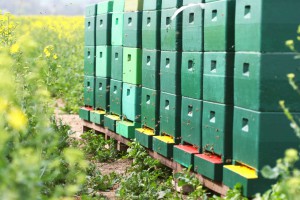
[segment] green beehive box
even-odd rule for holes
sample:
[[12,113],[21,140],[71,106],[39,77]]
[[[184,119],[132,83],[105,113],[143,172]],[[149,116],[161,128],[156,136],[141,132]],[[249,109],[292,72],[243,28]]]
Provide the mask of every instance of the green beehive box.
[[148,1],[150,0],[144,0],[143,9],[145,11],[150,11],[161,10],[161,8],[162,0],[154,0]]
[[181,126],[180,128],[181,122],[180,124],[181,118],[181,96],[161,92],[160,101],[160,134],[163,135],[168,135],[173,137],[176,143],[179,141],[181,136],[180,131]]
[[113,12],[123,12],[124,10],[124,8],[125,0],[114,0],[113,7]]
[[121,120],[120,117],[121,116],[115,115],[105,115],[104,118],[104,127],[111,131],[116,132],[116,127],[117,122]]
[[121,116],[122,114],[122,81],[115,80],[111,79],[110,84],[110,112]]
[[220,182],[222,181],[223,169],[223,165],[222,158],[218,156],[211,154],[196,154],[194,157],[194,169],[197,173],[201,174],[206,177],[207,177],[212,180]]
[[96,77],[95,91],[95,108],[97,109],[106,110],[104,111],[109,111],[109,101],[110,83],[110,79],[106,78],[98,77]]
[[[142,45],[144,49],[155,49],[159,50],[160,48],[160,41],[161,43],[160,36],[161,16],[161,11],[145,11],[143,12],[142,31]],[[148,1],[146,2],[150,2],[152,1]]]
[[84,75],[89,76],[94,76],[95,74],[96,58],[95,56],[96,50],[94,46],[85,46],[84,49]]
[[106,14],[112,12],[113,12],[113,7],[114,1],[107,0],[105,1],[99,2],[97,5],[97,15],[102,14]]
[[234,59],[234,53],[216,52],[204,52],[204,62],[203,85],[203,100],[208,101],[227,104],[233,104],[233,81]]
[[181,7],[183,2],[183,0],[171,0],[173,1],[167,0],[161,0],[162,2],[162,9],[177,8]]
[[219,1],[211,2],[205,4],[204,25],[204,50],[207,51],[230,51],[230,52],[234,51],[234,30],[235,8],[235,0],[223,0]]
[[152,149],[153,145],[153,136],[155,136],[154,130],[152,130],[148,128],[139,128],[135,129],[135,135],[136,141],[142,145],[143,146],[149,149]]
[[160,95],[159,91],[143,87],[142,89],[142,93],[141,112],[141,117],[142,125],[149,128],[153,129],[155,133],[158,133],[159,127],[159,105]]
[[95,78],[92,76],[85,76],[84,79],[84,102],[85,106],[89,106],[94,107],[95,105],[95,94],[94,90],[95,86]]
[[85,17],[89,17],[97,15],[97,4],[89,4],[91,5],[87,5],[85,8]]
[[[141,11],[143,10],[143,4],[144,0],[129,0],[125,0],[124,12],[128,12]],[[146,1],[148,0],[145,0]]]
[[286,40],[294,39],[296,36],[296,32],[300,19],[299,11],[300,1],[296,0],[283,1],[259,0],[254,1],[252,0],[240,0],[236,2],[236,10],[235,41],[236,51],[270,52],[290,52],[290,49],[285,44]]
[[182,97],[181,118],[181,134],[182,142],[187,143],[193,145],[199,149],[201,149],[202,145],[201,146],[202,130],[202,102],[201,100],[197,100],[184,97]]
[[181,91],[181,53],[174,51],[162,51],[161,53],[160,68],[160,87],[162,92],[170,93],[173,94],[180,95]]
[[142,12],[127,12],[125,13],[124,14],[124,26],[123,31],[124,29],[123,36],[123,46],[126,47],[130,47],[141,48],[142,44],[142,34],[141,36],[142,28]]
[[[283,112],[259,112],[236,107],[234,108],[233,135],[233,159],[238,162],[243,163],[256,169],[257,170],[261,170],[266,165],[275,166],[277,159],[283,156],[285,150],[289,148],[297,148],[299,145],[299,141],[290,125],[289,121]],[[295,117],[299,117],[300,113],[292,113]]]
[[161,35],[160,39],[161,41],[161,50],[168,51],[180,51],[182,48],[182,13],[179,13],[174,20],[171,20],[171,18],[176,11],[177,9],[175,8],[173,9],[166,9],[161,11]]
[[225,165],[223,168],[223,183],[227,186],[231,188],[234,188],[237,183],[240,183],[242,187],[242,192],[241,190],[242,195],[246,197],[253,198],[255,194],[259,193],[263,193],[272,187],[270,186],[275,183],[275,179],[267,179],[263,178],[260,174],[257,175],[256,171],[251,169],[250,168],[246,166],[236,165]]
[[135,137],[135,130],[136,128],[140,128],[141,126],[141,124],[137,122],[123,121],[118,121],[116,124],[116,132],[122,136],[128,139],[134,139]]
[[106,113],[105,111],[101,110],[93,110],[95,111],[90,111],[90,121],[98,125],[104,125],[104,117]]
[[111,37],[112,15],[111,13],[106,13],[108,14],[101,14],[96,16],[96,46],[105,45],[111,45]]
[[293,58],[297,55],[293,53],[240,53],[236,53],[235,63],[234,80],[235,83],[234,88],[234,98],[235,106],[247,108],[252,110],[263,111],[277,111],[281,112],[282,110],[278,102],[283,99],[290,111],[300,112],[299,96],[293,89],[289,83],[287,76],[290,73],[294,73],[296,77],[295,81],[299,86],[299,79],[297,78],[300,74],[299,65],[299,60]]
[[174,161],[178,163],[183,166],[188,168],[188,167],[192,166],[191,170],[194,166],[194,154],[195,154],[199,153],[198,149],[192,146],[188,145],[174,145],[173,150],[173,157]]
[[153,136],[153,151],[154,151],[164,156],[164,157],[171,158],[173,157],[173,147],[175,143],[173,139],[171,137],[167,136]]
[[124,47],[123,50],[123,82],[129,83],[131,84],[140,85],[142,82],[142,57],[142,50],[138,48],[128,48]]
[[95,34],[96,26],[96,16],[92,16],[90,17],[86,17],[85,20],[85,36],[84,34],[85,42],[85,46],[95,46],[96,38]]
[[160,63],[160,51],[155,50],[151,50],[143,49],[142,68],[142,83],[143,87],[144,87],[155,90],[159,90],[160,88]]
[[182,53],[181,74],[181,92],[182,96],[183,96],[195,99],[202,99],[202,94],[203,64],[203,53],[199,52],[184,52]]
[[[187,51],[198,52],[203,51],[203,16],[204,12],[202,8],[199,6],[193,6],[195,7],[190,7],[184,10],[182,15],[183,19],[182,40],[182,47],[183,51]],[[192,3],[202,3],[202,0],[197,0],[199,1],[192,0],[194,1],[188,0],[190,1],[185,1],[183,2],[187,4],[191,2]]]
[[84,120],[86,121],[90,121],[90,111],[94,110],[92,108],[84,107],[83,107],[79,109],[79,117]]
[[111,46],[97,46],[96,49],[96,76],[99,76],[109,78],[111,77]]
[[113,13],[112,16],[112,21],[111,34],[112,32],[111,39],[111,44],[114,46],[122,46],[123,44],[123,26],[124,20],[123,15],[125,14],[121,13]]
[[122,105],[123,109],[122,108],[123,114],[123,118],[134,122],[140,122],[141,120],[141,98],[142,88],[139,86],[126,83],[123,83]]
[[230,105],[220,104],[209,102],[203,101],[203,106],[202,129],[202,140],[203,150],[222,156],[222,159],[225,161],[232,158],[232,133],[233,107]]
[[121,46],[112,46],[111,49],[111,78],[117,80],[122,81],[123,79],[123,47]]

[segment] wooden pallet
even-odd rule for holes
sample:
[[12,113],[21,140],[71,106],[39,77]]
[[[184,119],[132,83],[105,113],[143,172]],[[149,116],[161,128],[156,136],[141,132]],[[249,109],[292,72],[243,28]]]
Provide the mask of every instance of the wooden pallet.
[[[105,138],[112,138],[116,140],[117,142],[117,149],[119,150],[123,150],[127,148],[127,145],[132,141],[126,138],[125,138],[120,135],[105,128],[101,126],[91,123],[92,122],[83,121],[83,131],[93,130],[98,133],[104,134]],[[221,196],[225,196],[227,192],[230,188],[221,183],[215,182],[199,174],[195,173],[196,177],[199,179],[203,186],[221,195]],[[167,158],[153,151],[148,149],[148,154],[153,157],[153,158],[158,160],[164,165],[174,170],[174,172],[178,172],[182,171],[185,167],[184,167],[170,159]]]

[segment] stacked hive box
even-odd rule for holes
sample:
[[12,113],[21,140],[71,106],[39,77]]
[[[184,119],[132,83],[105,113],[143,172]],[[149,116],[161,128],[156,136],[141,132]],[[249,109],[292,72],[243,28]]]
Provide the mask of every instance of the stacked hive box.
[[84,59],[84,103],[85,107],[81,108],[79,112],[80,117],[85,120],[90,121],[90,112],[94,110],[95,104],[95,71],[96,61],[95,56],[96,46],[96,37],[95,33],[96,23],[97,5],[90,5],[86,7],[85,26],[85,36]]
[[182,42],[181,34],[182,32],[182,13],[179,13],[172,21],[172,17],[178,7],[182,6],[182,1],[178,0],[172,1],[162,0],[161,21],[161,28],[160,30],[161,34],[160,41],[161,48],[160,71],[160,136],[153,136],[153,150],[166,157],[173,157],[173,147],[175,143],[179,143],[180,139],[180,127],[181,99],[181,78],[180,74]]
[[143,48],[142,53],[142,90],[141,113],[141,118],[142,128],[136,129],[135,133],[136,139],[140,144],[148,148],[152,149],[152,141],[154,135],[158,135],[159,131],[159,114],[160,80],[159,72],[160,58],[160,33],[161,11],[161,0],[156,0],[152,1],[145,1],[143,8],[142,33],[142,44]]
[[[84,78],[84,107],[80,109],[80,118],[103,126],[114,131],[127,138],[135,138],[144,146],[187,167],[193,165],[195,171],[211,179],[231,187],[240,182],[243,186],[243,195],[250,196],[269,187],[270,182],[262,178],[259,172],[265,164],[274,165],[276,159],[280,157],[286,148],[297,147],[297,140],[293,133],[288,121],[282,112],[278,102],[284,99],[292,114],[300,116],[299,98],[289,85],[286,74],[300,72],[294,56],[284,44],[286,40],[293,38],[300,19],[297,9],[300,5],[298,0],[283,2],[268,0],[188,0],[169,1],[165,0],[145,1],[131,0],[114,0],[88,6],[86,10],[85,31]],[[199,4],[195,6],[190,6],[172,20],[172,16],[180,5]],[[203,4],[206,10],[200,9]]]
[[143,0],[125,0],[124,11],[123,36],[123,79],[122,102],[122,120],[117,122],[117,128],[116,132],[126,138],[130,138],[131,139],[135,138],[135,128],[140,128],[141,112],[141,82],[142,78],[141,71],[141,63],[142,57],[141,42],[142,14]]
[[182,102],[181,111],[181,145],[174,145],[174,153],[173,157],[175,161],[186,167],[193,166],[194,164],[194,154],[199,154],[201,151],[202,135],[201,137],[202,129],[202,85],[203,63],[203,17],[204,11],[200,6],[203,1],[201,0],[183,0],[183,7],[192,4],[199,4],[198,6],[189,7],[183,11],[182,22],[183,27],[182,32],[182,51],[181,74],[181,91],[182,97],[181,104]]
[[233,104],[233,73],[234,51],[234,22],[235,0],[206,0],[204,19],[204,52],[203,93],[202,137],[203,153],[195,156],[195,167],[197,172],[213,180],[218,181],[222,180],[222,169],[223,164],[230,161],[232,154],[232,126]]
[[243,195],[248,196],[254,195],[257,192],[262,192],[269,187],[270,181],[263,179],[259,171],[266,165],[275,166],[277,158],[281,157],[286,149],[292,147],[297,148],[298,144],[296,137],[290,127],[288,122],[279,105],[279,100],[285,100],[286,104],[289,109],[295,116],[299,116],[300,108],[299,97],[288,84],[287,73],[299,73],[299,64],[294,58],[295,55],[284,45],[286,40],[293,38],[300,20],[300,16],[298,10],[300,3],[298,0],[283,1],[261,0],[240,0],[236,2],[235,31],[235,49],[236,47],[234,70],[234,107],[233,134],[233,155],[234,165],[224,166],[223,182],[232,188],[239,181],[243,186]]
[[111,20],[112,16],[111,14],[113,5],[113,1],[102,2],[97,4],[96,27],[95,31],[96,35],[96,55],[95,53],[96,58],[95,87],[95,111],[92,111],[90,116],[91,116],[90,120],[96,124],[104,125],[104,116],[109,110],[109,95],[111,72]]
[[111,71],[111,76],[109,92],[109,104],[110,112],[104,116],[104,126],[108,128],[109,130],[116,131],[116,123],[121,119],[122,111],[122,94],[123,82],[122,84],[123,76],[123,44],[123,22],[124,0],[114,0],[113,3],[111,18],[111,28],[110,26],[111,32],[110,31],[111,39],[111,57],[110,61]]

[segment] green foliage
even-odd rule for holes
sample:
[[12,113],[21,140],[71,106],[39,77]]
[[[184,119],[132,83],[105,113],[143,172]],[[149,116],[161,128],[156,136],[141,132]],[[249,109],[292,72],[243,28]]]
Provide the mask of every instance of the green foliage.
[[83,158],[83,153],[77,149],[68,147],[67,138],[67,133],[68,127],[61,124],[56,124],[54,119],[50,119],[53,112],[51,105],[53,105],[47,88],[46,81],[42,75],[43,70],[48,67],[44,58],[40,56],[38,45],[36,41],[28,35],[18,38],[14,35],[18,28],[13,17],[8,14],[2,15],[0,12],[0,92],[0,164],[0,199],[20,199],[24,200],[39,199],[59,199],[71,197],[81,189],[81,185],[85,183],[85,170],[87,167],[87,163]]
[[90,131],[83,133],[81,137],[82,139],[81,144],[82,148],[86,154],[90,157],[90,159],[102,162],[110,162],[114,161],[119,158],[120,158],[121,154],[117,151],[116,146],[116,141],[113,139],[105,140],[104,136],[99,134],[96,134],[91,131]]
[[163,165],[158,161],[149,156],[147,152],[139,143],[133,142],[129,146],[127,158],[133,159],[132,165],[127,171],[126,175],[121,181],[120,186],[117,191],[117,196],[121,199],[162,199],[175,194],[172,191],[172,182],[171,170]]

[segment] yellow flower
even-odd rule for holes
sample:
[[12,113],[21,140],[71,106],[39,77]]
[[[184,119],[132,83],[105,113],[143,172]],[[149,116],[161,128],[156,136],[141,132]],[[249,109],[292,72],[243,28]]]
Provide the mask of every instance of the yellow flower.
[[53,57],[54,60],[57,60],[58,58],[57,54],[54,54]]
[[290,79],[294,79],[295,78],[295,74],[291,73],[286,75],[288,76],[287,77]]
[[294,45],[294,41],[292,40],[287,40],[285,44],[287,45],[285,46],[293,46]]
[[10,53],[13,54],[15,54],[19,52],[20,50],[20,48],[18,44],[13,44],[10,49]]
[[12,108],[9,112],[7,116],[7,120],[9,125],[13,128],[19,131],[24,129],[26,127],[28,120],[26,116],[22,110],[16,108]]
[[51,53],[54,49],[55,48],[51,45],[49,45],[44,48],[44,53],[46,57],[50,57],[51,55]]

